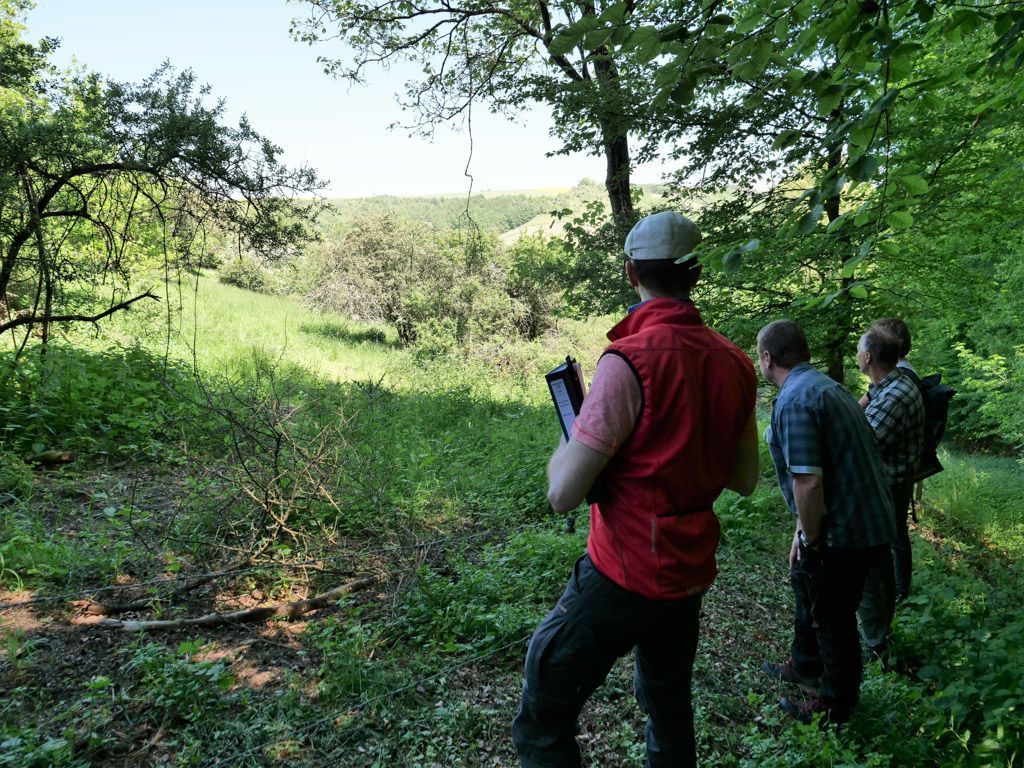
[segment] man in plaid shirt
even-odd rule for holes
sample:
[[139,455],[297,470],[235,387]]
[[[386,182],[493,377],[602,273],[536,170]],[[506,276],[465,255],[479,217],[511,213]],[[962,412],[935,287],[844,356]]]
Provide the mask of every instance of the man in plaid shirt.
[[763,328],[758,335],[758,360],[763,377],[779,388],[766,437],[784,498],[797,520],[789,558],[790,578],[795,600],[794,634],[790,659],[783,663],[764,662],[763,669],[769,676],[819,694],[815,698],[797,703],[785,697],[778,703],[789,715],[808,723],[819,713],[833,723],[847,722],[858,700],[862,666],[856,614],[868,571],[891,562],[890,545],[894,535],[894,519],[887,479],[872,430],[853,396],[841,385],[809,365],[810,353],[803,331],[791,320],[777,320]]
[[885,565],[871,571],[866,580],[863,599],[859,608],[863,638],[869,650],[879,655],[885,652],[897,597],[902,600],[908,595],[910,583],[911,559],[907,517],[912,494],[913,478],[923,445],[925,416],[922,396],[916,382],[899,367],[900,339],[876,323],[860,339],[857,356],[859,368],[872,382],[864,413],[874,431],[888,478],[895,512],[896,536],[892,546],[892,567]]

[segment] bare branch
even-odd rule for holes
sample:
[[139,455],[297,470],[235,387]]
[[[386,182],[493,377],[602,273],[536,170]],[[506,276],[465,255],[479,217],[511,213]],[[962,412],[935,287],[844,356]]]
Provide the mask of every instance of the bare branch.
[[326,607],[333,601],[344,595],[369,588],[381,582],[381,578],[375,575],[357,579],[307,599],[269,606],[263,606],[226,613],[211,613],[200,617],[171,620],[132,621],[104,618],[92,623],[102,628],[119,629],[126,631],[142,631],[175,629],[188,626],[216,626],[228,623],[238,623],[264,620],[274,618],[294,619],[311,611]]
[[0,324],[0,334],[17,327],[43,323],[70,322],[87,322],[94,323],[121,310],[126,309],[139,300],[147,298],[159,301],[160,297],[150,292],[146,292],[125,301],[119,303],[98,314],[90,316],[77,314],[67,315],[45,315],[39,316],[35,314],[21,316]]

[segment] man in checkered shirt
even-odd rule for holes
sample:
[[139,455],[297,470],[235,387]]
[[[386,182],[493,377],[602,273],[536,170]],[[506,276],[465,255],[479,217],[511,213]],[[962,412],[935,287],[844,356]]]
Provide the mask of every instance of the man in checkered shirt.
[[766,436],[782,493],[797,522],[788,560],[795,605],[794,632],[790,659],[781,663],[765,662],[762,669],[774,679],[793,684],[817,695],[807,701],[779,700],[784,711],[802,722],[811,722],[816,714],[833,723],[846,723],[857,703],[862,673],[862,661],[856,614],[868,572],[891,566],[890,546],[894,535],[894,516],[886,474],[872,430],[856,400],[843,386],[811,366],[807,339],[798,325],[790,320],[777,320],[764,327],[758,335],[758,361],[763,378],[779,388]]
[[895,512],[896,536],[892,548],[892,567],[880,567],[869,572],[858,612],[863,638],[868,649],[879,656],[885,651],[897,599],[906,598],[910,583],[910,547],[907,518],[912,494],[913,478],[923,445],[925,416],[922,396],[916,382],[899,367],[900,339],[876,323],[860,339],[857,356],[859,368],[872,382],[864,413],[874,431],[888,478]]

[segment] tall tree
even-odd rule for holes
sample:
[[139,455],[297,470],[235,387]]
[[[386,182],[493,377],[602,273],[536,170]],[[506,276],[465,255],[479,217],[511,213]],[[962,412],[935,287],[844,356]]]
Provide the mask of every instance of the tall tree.
[[[113,83],[91,73],[60,74],[46,63],[54,41],[33,44],[23,41],[19,18],[29,4],[21,0],[2,0],[0,7],[0,191],[0,331],[40,329],[44,338],[53,322],[98,319],[153,294],[131,290],[132,267],[148,259],[151,265],[192,264],[202,254],[209,227],[233,234],[250,249],[279,256],[308,234],[306,226],[318,206],[289,199],[321,186],[312,168],[289,169],[279,162],[280,149],[254,131],[245,119],[235,128],[223,124],[223,103],[210,106],[208,89],[197,85],[191,72],[176,73],[166,64],[140,84]],[[68,288],[97,284],[110,277],[116,287],[102,312],[85,302],[77,307]]]
[[[696,72],[692,100],[668,101],[663,118],[680,123],[675,133],[682,162],[680,182],[701,178],[698,193],[719,195],[701,214],[718,244],[707,256],[729,270],[737,267],[746,250],[752,268],[730,282],[743,297],[735,309],[812,314],[829,374],[842,382],[846,354],[856,333],[877,301],[866,302],[888,260],[897,257],[900,233],[937,210],[932,186],[959,166],[952,158],[970,155],[1005,130],[1022,99],[1015,73],[1021,62],[1024,9],[1017,2],[841,2],[825,4],[790,0],[750,0],[737,4],[720,60]],[[948,121],[926,140],[920,127],[940,114]]]
[[429,131],[437,123],[462,119],[474,103],[483,102],[496,112],[515,116],[526,104],[545,104],[554,112],[554,133],[562,140],[561,152],[584,151],[604,155],[606,166],[605,186],[614,220],[621,234],[635,221],[629,178],[633,163],[652,157],[659,147],[658,124],[650,122],[645,104],[653,97],[659,65],[653,59],[665,49],[684,55],[690,35],[714,29],[715,5],[693,1],[583,0],[571,3],[552,3],[547,0],[514,0],[510,2],[429,0],[306,0],[310,14],[293,25],[294,36],[309,43],[337,41],[351,49],[351,58],[320,57],[329,74],[360,83],[372,65],[389,66],[405,60],[416,64],[422,73],[420,79],[409,83],[401,103],[414,114],[413,127]]
[[[934,206],[929,191],[938,177],[954,168],[950,158],[968,153],[1002,131],[1021,105],[1018,71],[1024,60],[1024,5],[1016,0],[844,0],[822,4],[813,0],[739,0],[708,3],[702,15],[688,18],[689,3],[676,2],[676,13],[666,11],[654,35],[616,37],[616,22],[599,18],[596,25],[576,20],[558,33],[565,40],[607,39],[613,60],[654,62],[647,99],[630,102],[643,116],[649,136],[673,143],[681,166],[677,179],[682,198],[699,199],[701,221],[709,233],[702,259],[733,273],[745,257],[753,267],[731,281],[736,300],[721,296],[729,319],[786,310],[790,315],[812,312],[829,373],[840,381],[853,334],[863,321],[878,266],[895,251],[897,235]],[[907,143],[895,127],[957,91],[971,94],[946,134],[956,140]],[[947,55],[960,39],[970,42]],[[608,259],[590,260],[606,269]]]

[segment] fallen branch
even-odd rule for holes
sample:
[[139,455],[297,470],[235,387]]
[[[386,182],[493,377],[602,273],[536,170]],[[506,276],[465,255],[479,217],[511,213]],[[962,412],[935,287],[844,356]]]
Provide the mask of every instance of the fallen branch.
[[[210,573],[187,582],[180,586],[164,597],[154,596],[145,597],[123,603],[113,603],[90,600],[81,602],[80,606],[86,613],[103,616],[145,610],[151,607],[154,602],[160,602],[168,600],[179,599],[203,585],[207,584],[219,577],[220,573]],[[249,564],[245,561],[228,570],[235,570]]]
[[105,618],[95,622],[94,626],[129,631],[169,630],[192,626],[210,627],[225,624],[257,621],[280,617],[290,619],[297,618],[311,611],[323,608],[342,595],[350,594],[370,587],[381,582],[380,576],[371,576],[354,580],[311,598],[282,604],[258,607],[227,613],[213,613],[194,618],[186,618],[171,620],[150,620],[136,621]]
[[74,453],[57,450],[46,450],[31,455],[26,459],[27,462],[41,466],[57,466],[74,462],[76,458]]
[[[179,586],[165,596],[153,595],[139,598],[122,603],[114,603],[95,600],[75,601],[71,602],[87,614],[105,616],[150,609],[155,602],[162,602],[181,599],[194,590],[225,575],[234,575],[244,571],[251,562],[261,556],[269,547],[272,540],[268,539],[255,553],[249,553],[223,570],[204,574],[186,580]],[[129,588],[133,585],[125,585]]]

